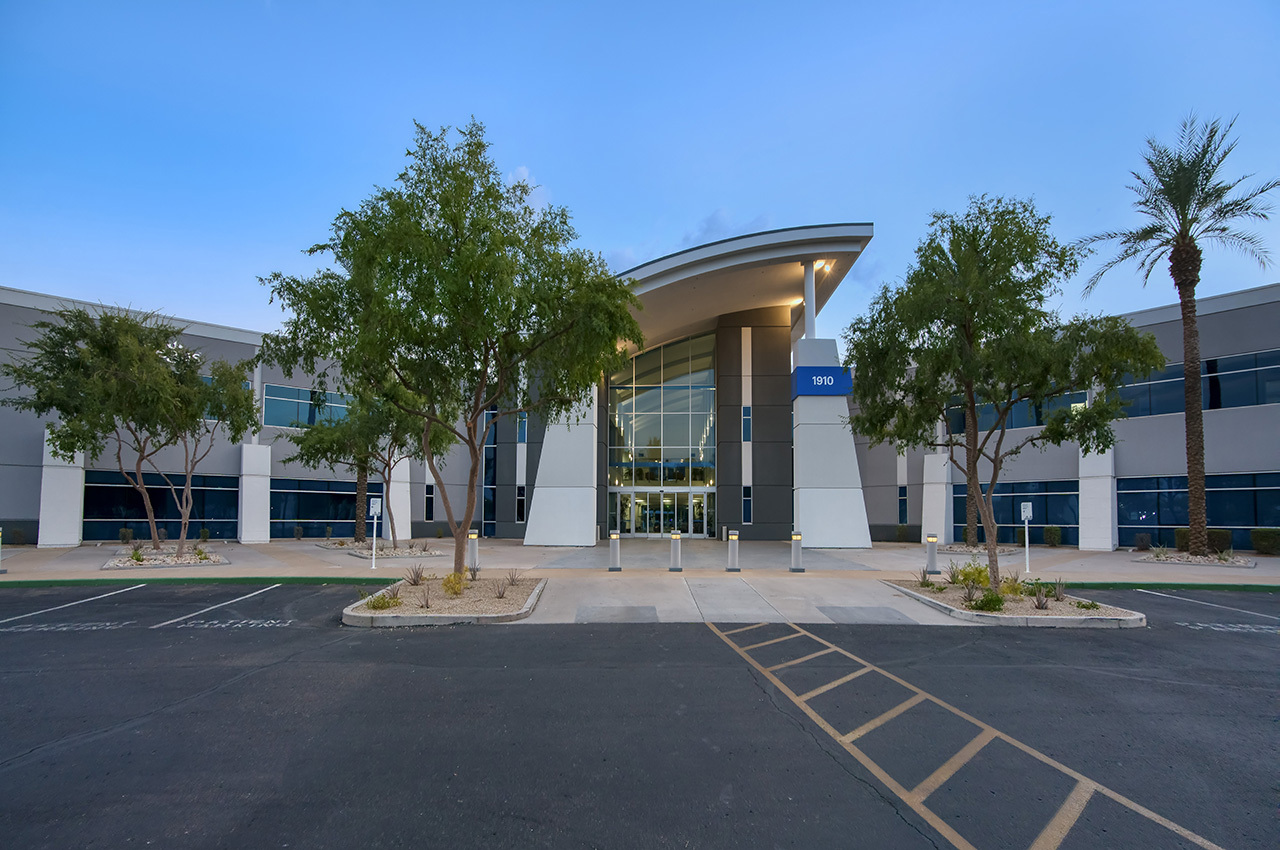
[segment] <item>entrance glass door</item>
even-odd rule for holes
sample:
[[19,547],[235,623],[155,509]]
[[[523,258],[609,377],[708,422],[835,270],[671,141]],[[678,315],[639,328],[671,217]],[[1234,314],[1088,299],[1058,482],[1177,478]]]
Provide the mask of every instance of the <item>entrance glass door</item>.
[[714,490],[619,490],[608,493],[608,523],[610,531],[616,531],[623,536],[665,537],[677,530],[684,535],[698,537],[715,536],[714,505]]

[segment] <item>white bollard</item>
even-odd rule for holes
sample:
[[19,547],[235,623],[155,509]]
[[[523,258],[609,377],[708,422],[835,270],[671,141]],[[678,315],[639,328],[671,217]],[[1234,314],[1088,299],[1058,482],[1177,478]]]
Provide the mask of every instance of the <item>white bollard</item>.
[[610,572],[621,571],[620,558],[620,536],[618,532],[610,532],[609,536],[610,556],[610,564],[608,569]]
[[679,531],[673,531],[671,534],[671,551],[669,572],[682,572],[681,553],[680,549],[681,535]]
[[791,535],[791,564],[790,571],[796,573],[801,573],[805,571],[802,564],[802,536],[800,532],[793,532]]
[[726,571],[731,572],[740,572],[738,556],[738,540],[739,532],[736,530],[728,530],[728,561]]
[[927,548],[927,575],[940,575],[937,565],[937,544],[938,538],[936,534],[929,534],[926,536]]
[[478,540],[479,532],[476,530],[469,530],[468,535],[468,567],[478,569],[479,564],[478,560]]

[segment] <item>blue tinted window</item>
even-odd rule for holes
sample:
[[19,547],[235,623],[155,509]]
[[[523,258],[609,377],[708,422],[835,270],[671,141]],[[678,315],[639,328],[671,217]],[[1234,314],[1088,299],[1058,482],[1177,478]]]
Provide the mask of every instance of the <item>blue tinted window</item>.
[[1222,490],[1206,492],[1207,523],[1210,527],[1227,526],[1256,527],[1255,495],[1253,490]]
[[1118,525],[1134,525],[1153,526],[1158,524],[1157,501],[1157,494],[1153,492],[1140,492],[1136,493],[1122,492],[1118,494]]
[[424,519],[427,521],[434,521],[434,505],[435,501],[434,488],[434,484],[427,484],[425,487],[425,508]]

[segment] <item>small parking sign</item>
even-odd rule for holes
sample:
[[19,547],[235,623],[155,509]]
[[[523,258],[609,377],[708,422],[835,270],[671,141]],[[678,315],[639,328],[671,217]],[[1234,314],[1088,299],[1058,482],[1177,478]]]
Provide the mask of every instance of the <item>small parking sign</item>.
[[1032,518],[1032,502],[1021,502],[1021,520],[1028,521]]
[[382,511],[382,498],[370,498],[369,503],[369,517],[379,517]]

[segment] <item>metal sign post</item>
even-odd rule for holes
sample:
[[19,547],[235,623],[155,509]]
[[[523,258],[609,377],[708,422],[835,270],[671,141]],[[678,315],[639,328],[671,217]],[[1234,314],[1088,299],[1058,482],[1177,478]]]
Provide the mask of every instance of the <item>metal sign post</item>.
[[1032,516],[1032,502],[1021,502],[1021,518],[1024,523],[1024,538],[1025,566],[1026,574],[1030,574],[1029,555],[1029,521]]
[[369,499],[369,514],[373,519],[373,531],[371,559],[372,563],[371,569],[376,569],[376,553],[378,537],[378,522],[382,509],[382,499],[375,497]]

